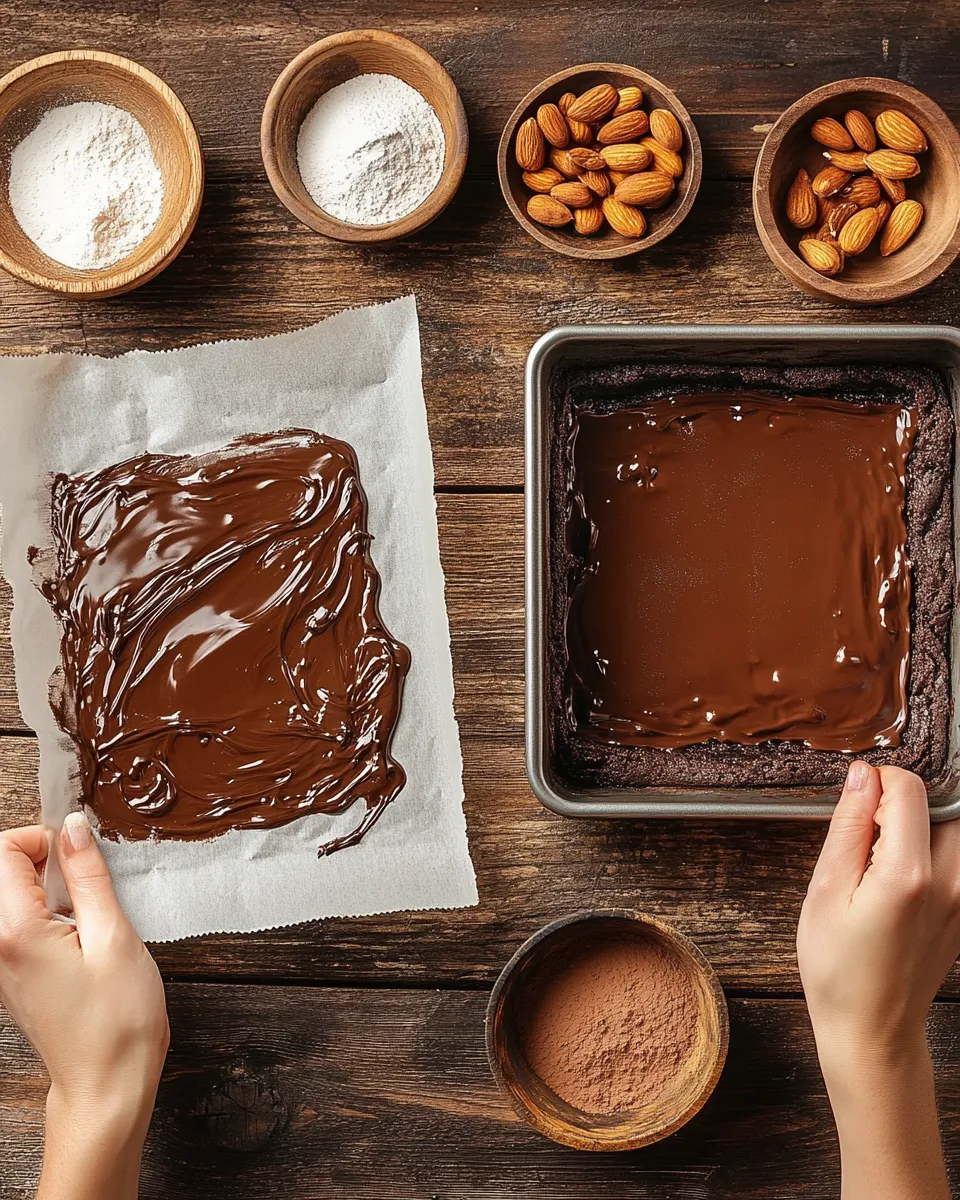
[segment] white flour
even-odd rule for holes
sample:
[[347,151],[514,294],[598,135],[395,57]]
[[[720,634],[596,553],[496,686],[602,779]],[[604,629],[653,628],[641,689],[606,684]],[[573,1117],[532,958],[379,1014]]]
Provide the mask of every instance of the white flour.
[[164,191],[162,177],[143,126],[128,111],[102,102],[77,102],[49,110],[14,150],[10,159],[9,196],[13,213],[24,232],[50,258],[74,269],[96,269],[111,266],[131,253],[153,229],[160,216]]
[[399,219],[414,211],[436,188],[442,173],[445,149],[444,131],[434,110],[420,92],[393,75],[372,73],[356,76],[322,95],[302,123],[298,137],[298,165],[303,183],[316,204],[331,216],[355,225],[381,225]]

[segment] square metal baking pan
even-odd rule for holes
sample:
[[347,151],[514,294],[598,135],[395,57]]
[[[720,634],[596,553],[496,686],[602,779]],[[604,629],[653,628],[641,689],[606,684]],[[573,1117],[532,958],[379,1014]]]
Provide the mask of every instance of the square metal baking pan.
[[[558,327],[540,338],[528,356],[525,375],[526,697],[525,725],[527,770],[533,792],[545,806],[564,816],[603,818],[648,817],[826,819],[832,814],[837,788],[681,789],[608,789],[576,787],[559,775],[552,763],[548,681],[547,591],[549,575],[549,432],[551,428],[552,378],[562,365],[622,361],[722,365],[830,363],[884,363],[932,366],[942,371],[960,429],[960,329],[935,326],[674,325],[658,326],[601,325]],[[931,820],[948,820],[960,817],[960,737],[956,700],[960,687],[960,624],[955,607],[951,633],[950,660],[952,709],[947,776],[929,792]],[[954,549],[960,564],[958,505],[960,501],[960,477],[954,464]]]

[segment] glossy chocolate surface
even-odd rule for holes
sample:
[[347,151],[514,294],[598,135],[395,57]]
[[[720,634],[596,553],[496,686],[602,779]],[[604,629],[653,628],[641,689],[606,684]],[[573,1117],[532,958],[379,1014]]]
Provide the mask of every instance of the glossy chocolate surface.
[[389,755],[410,653],[388,633],[378,614],[379,577],[370,556],[366,501],[352,447],[308,430],[251,438],[201,457],[145,455],[88,475],[55,479],[51,513],[58,568],[44,589],[62,628],[62,670],[57,717],[79,747],[84,802],[94,809],[101,831],[111,837],[207,838],[229,830],[279,826],[310,813],[340,814],[360,800],[365,814],[351,833],[320,848],[327,853],[358,841],[403,787],[404,771]]
[[568,545],[582,565],[567,612],[567,692],[570,720],[592,738],[614,744],[674,748],[715,740],[746,744],[795,739],[814,749],[851,751],[897,746],[908,717],[907,686],[910,646],[910,579],[904,513],[906,463],[916,428],[916,410],[902,405],[736,392],[667,397],[606,412],[575,408],[569,442]]

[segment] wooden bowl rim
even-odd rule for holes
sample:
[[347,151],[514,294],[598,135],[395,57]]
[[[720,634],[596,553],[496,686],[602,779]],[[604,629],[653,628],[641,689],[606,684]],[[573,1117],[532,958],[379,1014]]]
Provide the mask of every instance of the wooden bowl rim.
[[201,143],[192,119],[177,95],[162,79],[136,61],[109,51],[81,48],[40,55],[19,65],[0,78],[0,94],[26,76],[65,62],[84,62],[108,65],[147,85],[171,111],[183,130],[188,144],[188,154],[182,157],[188,169],[188,189],[187,202],[164,242],[150,255],[142,260],[118,264],[89,271],[83,278],[66,278],[36,272],[27,268],[0,246],[0,266],[11,274],[35,286],[63,294],[103,298],[133,289],[154,277],[179,254],[195,227],[203,195],[205,169]]
[[[499,141],[497,160],[499,182],[504,199],[513,216],[525,231],[546,247],[569,257],[596,260],[613,260],[639,253],[655,245],[673,233],[690,212],[701,185],[703,164],[702,147],[696,127],[688,111],[674,92],[655,77],[629,64],[605,62],[593,62],[566,68],[551,75],[527,93],[508,118]],[[541,96],[559,83],[588,72],[593,73],[619,73],[630,77],[643,87],[644,95],[648,95],[651,85],[662,94],[682,126],[690,147],[690,177],[683,197],[670,218],[640,238],[607,246],[584,239],[583,245],[571,246],[558,240],[549,228],[532,221],[514,199],[508,176],[508,157],[512,140],[523,114]]]
[[[270,183],[279,200],[299,221],[316,232],[340,241],[371,244],[390,242],[416,233],[433,221],[451,202],[463,178],[469,142],[469,130],[461,96],[451,76],[440,62],[419,44],[401,35],[378,29],[346,30],[323,38],[306,47],[291,60],[276,79],[268,95],[261,118],[260,137],[261,156]],[[288,187],[276,150],[276,129],[279,106],[285,93],[302,71],[331,50],[369,43],[388,45],[399,54],[417,60],[447,94],[453,114],[453,152],[434,191],[409,215],[387,224],[374,226],[355,225],[335,218],[312,202],[306,204]]]
[[[608,1152],[637,1149],[664,1139],[682,1127],[700,1111],[713,1092],[725,1065],[729,1047],[729,1013],[725,995],[713,966],[695,943],[669,923],[639,910],[620,908],[581,910],[556,919],[543,926],[524,941],[502,969],[491,992],[485,1015],[485,1044],[489,1066],[500,1090],[516,1113],[535,1129],[552,1140],[576,1149]],[[495,1019],[505,991],[521,963],[541,944],[569,926],[607,920],[621,920],[654,929],[668,944],[692,960],[711,1000],[718,1027],[718,1043],[715,1061],[698,1094],[686,1109],[660,1129],[627,1134],[615,1142],[594,1143],[586,1131],[571,1131],[568,1137],[563,1136],[563,1131],[543,1121],[538,1111],[527,1106],[507,1084],[494,1035]]]
[[957,210],[953,228],[942,249],[933,260],[909,274],[893,277],[887,283],[874,281],[857,283],[823,275],[809,267],[785,240],[777,224],[770,198],[773,164],[779,148],[792,129],[822,103],[842,96],[873,91],[916,105],[933,125],[926,131],[945,141],[944,151],[960,163],[960,134],[944,110],[929,96],[908,84],[884,77],[854,77],[824,85],[805,94],[786,109],[773,125],[762,146],[755,167],[752,191],[754,217],[759,237],[768,256],[782,274],[798,287],[818,297],[854,304],[884,304],[903,298],[925,287],[950,267],[960,253],[960,204]]

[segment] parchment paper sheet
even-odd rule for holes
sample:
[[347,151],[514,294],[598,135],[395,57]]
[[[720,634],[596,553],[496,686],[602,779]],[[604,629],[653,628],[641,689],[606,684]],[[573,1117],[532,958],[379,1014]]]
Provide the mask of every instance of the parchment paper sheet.
[[463,813],[462,769],[433,489],[433,464],[422,391],[418,320],[413,296],[389,304],[346,311],[305,330],[258,340],[224,342],[156,353],[137,351],[112,359],[66,354],[0,358],[0,492],[3,570],[15,593],[12,632],[19,698],[24,718],[38,733],[43,820],[56,829],[79,795],[73,746],[57,727],[48,703],[48,682],[59,662],[59,629],[26,563],[29,545],[49,546],[49,483],[53,473],[97,470],[143,452],[196,453],[211,451],[244,434],[305,427],[346,440],[356,449],[368,502],[373,557],[383,580],[381,611],[389,630],[410,647],[413,658],[392,750],[408,775],[405,788],[359,845],[317,860],[316,846],[332,829],[351,829],[360,819],[359,807],[336,819],[314,814],[272,831],[234,831],[206,842],[101,842],[125,909],[145,940],[162,941],[214,931],[253,931],[327,916],[466,906],[478,902]]

